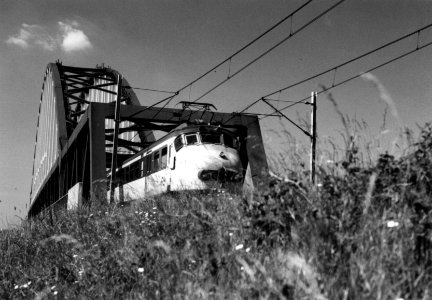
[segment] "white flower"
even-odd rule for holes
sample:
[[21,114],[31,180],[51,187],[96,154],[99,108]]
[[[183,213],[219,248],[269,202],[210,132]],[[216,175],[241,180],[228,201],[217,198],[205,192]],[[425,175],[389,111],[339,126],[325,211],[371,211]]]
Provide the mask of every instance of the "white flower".
[[19,287],[20,286],[16,285],[15,284],[14,289],[18,289]]
[[229,236],[233,236],[233,232],[232,234],[230,231]]
[[51,288],[52,290],[56,288],[56,285],[53,285]]
[[145,272],[144,271],[144,268],[140,267],[139,269],[138,267],[138,272],[141,273]]
[[387,222],[387,227],[390,228],[397,227],[399,226],[399,222],[391,220]]
[[244,250],[247,252],[251,251],[250,250],[250,247],[249,247]]
[[53,291],[53,295],[57,295],[58,292],[57,291]]
[[243,249],[243,244],[240,244],[236,246],[235,249],[238,250]]

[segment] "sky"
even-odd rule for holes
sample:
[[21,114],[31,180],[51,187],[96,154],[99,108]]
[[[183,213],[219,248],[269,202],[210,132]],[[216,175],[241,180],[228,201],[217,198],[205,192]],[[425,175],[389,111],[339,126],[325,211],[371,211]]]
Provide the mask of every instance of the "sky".
[[[64,65],[91,68],[103,63],[119,71],[135,87],[175,91],[184,86],[232,54],[303,4],[307,0],[200,0],[152,0],[120,1],[108,0],[80,1],[28,1],[2,0],[0,7],[0,228],[12,227],[25,217],[29,198],[40,94],[45,70],[48,63],[60,60]],[[250,103],[272,92],[333,67],[432,23],[432,0],[347,0],[199,101],[212,103],[222,112],[240,111]],[[318,147],[323,147],[330,140],[343,150],[344,125],[340,116],[344,115],[364,131],[364,135],[374,140],[377,151],[388,151],[394,153],[401,149],[400,129],[407,127],[413,130],[431,120],[432,104],[432,45],[331,90],[331,95],[319,94],[317,101]],[[278,28],[203,79],[184,91],[172,101],[172,108],[181,100],[193,101],[212,87],[337,2],[333,0],[315,0]],[[272,95],[273,99],[295,101],[308,96],[313,91],[318,91],[356,75],[410,50],[432,41],[432,30],[429,29],[365,58],[291,89]],[[286,129],[299,145],[307,147],[310,139],[283,118],[269,118],[261,120],[262,130],[267,154],[272,154],[276,145],[283,145],[281,130]],[[287,117],[304,126],[309,122],[310,106],[301,104],[284,111]],[[142,105],[150,105],[167,95],[136,90]],[[247,111],[253,113],[272,113],[267,105],[260,103]],[[332,161],[323,154],[318,160],[322,163]],[[271,102],[277,107],[282,108],[287,103]]]

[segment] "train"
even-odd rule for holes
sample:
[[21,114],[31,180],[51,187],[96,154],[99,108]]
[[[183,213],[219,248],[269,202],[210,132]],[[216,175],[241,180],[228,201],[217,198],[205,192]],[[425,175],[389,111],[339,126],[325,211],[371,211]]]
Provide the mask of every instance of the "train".
[[182,124],[146,148],[124,161],[116,171],[116,186],[113,193],[114,201],[121,202],[135,200],[170,192],[187,191],[201,191],[218,189],[228,184],[235,185],[242,182],[244,177],[240,153],[240,140],[234,133],[227,129],[213,125],[192,125]]

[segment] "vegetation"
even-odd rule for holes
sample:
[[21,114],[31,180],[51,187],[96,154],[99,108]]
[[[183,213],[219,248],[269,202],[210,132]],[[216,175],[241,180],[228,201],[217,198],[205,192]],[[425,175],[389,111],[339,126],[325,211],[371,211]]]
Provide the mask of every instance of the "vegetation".
[[432,125],[425,125],[417,142],[412,144],[407,155],[397,159],[389,154],[381,154],[374,165],[364,164],[355,143],[347,143],[344,158],[336,165],[321,167],[318,173],[318,187],[309,184],[305,174],[297,173],[295,180],[274,176],[265,179],[252,197],[243,197],[238,193],[219,192],[210,194],[189,194],[167,195],[135,202],[126,205],[97,206],[64,213],[50,224],[48,220],[35,221],[22,227],[0,233],[0,299],[151,299],[155,298],[194,299],[415,299],[432,299],[432,158]]

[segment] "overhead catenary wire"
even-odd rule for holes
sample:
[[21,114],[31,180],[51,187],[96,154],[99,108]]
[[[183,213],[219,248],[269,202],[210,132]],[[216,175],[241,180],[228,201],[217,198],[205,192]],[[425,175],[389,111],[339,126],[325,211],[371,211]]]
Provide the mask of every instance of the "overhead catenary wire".
[[146,91],[162,93],[176,94],[176,92],[170,91],[161,90],[155,89],[144,88],[128,86],[123,86],[123,88],[126,88],[130,89]]
[[[310,98],[308,97],[301,100],[295,101],[280,100],[272,99],[267,98],[280,92],[282,92],[299,85],[316,78],[333,71],[335,72],[342,67],[361,59],[372,54],[381,50],[404,40],[411,36],[416,34],[419,36],[420,32],[432,27],[432,23],[403,36],[367,52],[349,60],[338,65],[316,74],[282,88],[267,94],[259,98],[248,105],[237,113],[242,113],[264,99],[271,101],[288,102],[294,103],[281,109],[284,110],[297,104],[303,102]],[[417,41],[416,49],[414,50],[419,50],[428,46],[428,44],[422,45],[421,47]],[[339,86],[345,82],[341,82],[335,85],[335,77],[332,83],[332,87]],[[352,80],[362,75],[363,73],[352,78],[351,77],[348,81]],[[403,57],[412,53],[416,51],[411,51],[407,54],[403,55]],[[402,58],[402,57],[394,59],[396,60]],[[375,68],[372,70],[367,71],[369,72],[377,68]],[[390,63],[388,62],[383,65]]]
[[230,75],[225,79],[197,98],[191,102],[196,102],[198,101],[231,79],[240,73],[266,55],[297,34],[315,22],[320,18],[338,6],[346,0],[340,0],[324,11],[302,26],[298,29],[294,31],[290,32],[290,34],[274,45],[261,54],[245,65],[231,75]]
[[177,93],[179,93],[197,82],[226,63],[227,62],[231,62],[232,59],[255,43],[269,33],[285,22],[287,20],[293,17],[297,13],[313,1],[314,0],[308,0],[295,10],[289,14],[272,26],[266,30],[261,34],[235,52],[227,58],[220,62],[204,73],[184,86],[177,90]]
[[[348,78],[340,82],[329,87],[325,88],[318,92],[317,91],[317,95],[324,93],[332,89],[347,83],[364,75],[382,67],[401,59],[418,51],[432,45],[432,42],[429,42],[421,46],[418,46],[414,49],[410,51],[404,53],[396,57],[378,65],[351,77]],[[280,112],[289,108],[295,105],[303,102],[309,99],[309,97],[306,97],[296,101],[295,102],[280,109],[279,110]],[[268,116],[265,116],[260,119],[263,119],[267,117]],[[271,113],[270,114],[277,112],[275,111]],[[260,98],[261,101],[264,98]]]

